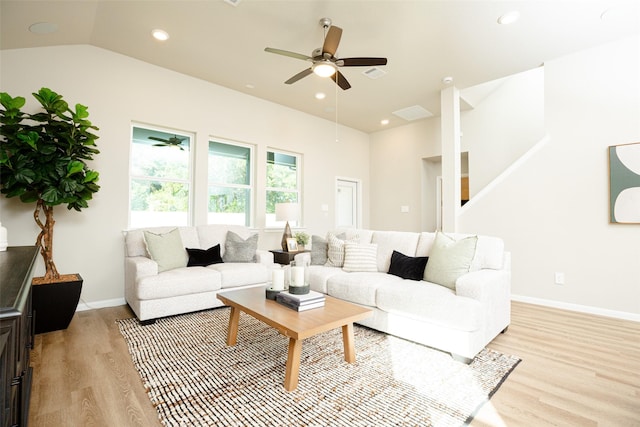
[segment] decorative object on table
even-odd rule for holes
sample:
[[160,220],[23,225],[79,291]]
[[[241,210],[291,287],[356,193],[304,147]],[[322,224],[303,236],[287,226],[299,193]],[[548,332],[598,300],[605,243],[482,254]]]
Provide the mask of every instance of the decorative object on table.
[[6,251],[8,246],[8,233],[6,227],[2,226],[1,221],[0,223],[0,251]]
[[276,301],[285,306],[299,312],[322,307],[325,305],[325,298],[324,294],[317,292],[308,290],[306,294],[301,295],[285,291],[279,293],[276,297]]
[[[353,328],[354,338],[357,343],[357,364],[344,363],[342,335],[340,328],[304,339],[303,355],[311,364],[302,365],[301,372],[305,377],[296,390],[288,393],[283,386],[282,363],[287,357],[289,339],[273,328],[250,316],[241,315],[242,339],[233,347],[227,347],[227,325],[230,308],[211,310],[159,319],[155,324],[141,327],[135,318],[117,321],[119,328],[126,341],[131,357],[151,401],[163,425],[251,425],[256,414],[262,414],[264,425],[318,425],[321,420],[331,420],[331,425],[353,425],[355,419],[365,424],[426,426],[465,425],[499,388],[519,362],[519,358],[487,349],[481,351],[470,365],[455,362],[448,354],[355,324]],[[229,401],[242,402],[242,411],[228,410]],[[184,339],[184,331],[190,331],[189,339]],[[204,386],[203,379],[215,379]]]
[[290,281],[288,289],[290,293],[299,295],[303,295],[309,293],[309,287],[308,282],[306,276],[306,269],[304,264],[293,260],[290,264]]
[[265,295],[266,299],[273,300],[275,301],[279,293],[283,292],[285,291],[278,289],[276,289],[271,286],[267,286],[267,287],[265,291]]
[[305,248],[305,247],[309,242],[310,238],[308,234],[304,232],[297,232],[293,235],[297,243],[298,247],[298,251],[306,249]]
[[286,239],[287,243],[287,251],[290,252],[298,252],[298,246],[297,242],[295,238],[288,238]]
[[281,246],[284,251],[288,251],[287,239],[293,237],[289,223],[289,221],[297,221],[299,216],[299,207],[298,203],[276,203],[275,208],[276,221],[286,221],[286,223],[283,235],[281,242]]
[[[79,211],[88,207],[88,202],[99,189],[98,181],[99,173],[90,169],[87,163],[98,153],[95,142],[99,137],[92,132],[97,129],[88,119],[89,114],[86,106],[77,103],[72,110],[62,96],[47,88],[41,88],[34,96],[44,110],[33,114],[20,111],[26,102],[24,97],[12,97],[6,93],[0,93],[2,134],[0,140],[3,152],[3,159],[0,163],[0,192],[8,198],[18,197],[22,203],[36,203],[34,215],[36,223],[41,230],[36,240],[43,258],[46,271],[44,277],[34,277],[33,305],[37,333],[66,328],[74,314],[81,293],[82,279],[79,274],[60,275],[53,260],[53,231],[54,223],[53,210],[56,205],[66,204],[67,209]],[[53,287],[58,288],[71,297],[71,301],[61,303],[61,296],[52,297]],[[55,316],[61,315],[62,319],[46,319],[49,313]],[[63,306],[71,309],[71,313],[62,313]]]
[[635,224],[640,223],[640,142],[609,147],[610,214],[610,223]]

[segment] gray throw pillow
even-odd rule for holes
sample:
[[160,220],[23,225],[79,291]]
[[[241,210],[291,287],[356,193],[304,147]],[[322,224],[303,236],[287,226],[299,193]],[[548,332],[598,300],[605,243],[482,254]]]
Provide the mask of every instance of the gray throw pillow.
[[187,267],[188,256],[182,242],[179,230],[176,228],[166,233],[158,234],[144,230],[144,236],[146,247],[151,259],[157,263],[159,273],[165,271],[181,267]]
[[234,262],[253,262],[255,259],[256,249],[257,251],[258,233],[254,234],[246,239],[244,239],[232,231],[228,231],[227,233],[225,245],[225,252],[222,258],[225,263]]
[[311,239],[312,244],[311,249],[310,255],[311,261],[311,265],[324,265],[327,261],[327,254],[328,244],[327,240],[321,237],[322,236],[313,235]]

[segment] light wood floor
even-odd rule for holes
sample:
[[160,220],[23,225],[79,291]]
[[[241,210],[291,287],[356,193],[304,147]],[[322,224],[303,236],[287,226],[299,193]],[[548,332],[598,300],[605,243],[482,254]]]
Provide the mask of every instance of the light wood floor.
[[[493,397],[477,414],[471,426],[640,426],[640,323],[618,320],[513,302],[511,326],[508,331],[495,339],[488,347],[519,356],[523,360]],[[117,328],[114,320],[133,316],[127,306],[77,312],[68,330],[37,335],[32,356],[34,379],[29,420],[31,426],[161,426],[130,359],[126,345]]]

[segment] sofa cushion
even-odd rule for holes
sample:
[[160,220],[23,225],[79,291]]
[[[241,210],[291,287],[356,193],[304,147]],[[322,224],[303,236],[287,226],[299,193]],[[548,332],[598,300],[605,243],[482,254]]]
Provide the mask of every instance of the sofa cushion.
[[349,242],[345,242],[344,248],[345,254],[343,270],[347,272],[377,272],[377,244],[362,244]]
[[188,261],[188,256],[184,246],[178,228],[172,230],[163,234],[157,234],[150,231],[144,231],[144,236],[147,249],[150,256],[158,265],[158,273],[173,269],[186,266]]
[[328,295],[354,303],[370,306],[376,306],[376,293],[380,287],[389,286],[399,283],[403,280],[396,276],[378,272],[353,272],[330,276],[327,281],[327,291]]
[[225,263],[236,262],[240,262],[249,263],[254,261],[257,248],[258,239],[259,235],[256,233],[245,239],[244,239],[233,231],[228,231],[225,243],[225,252],[223,256],[223,260]]
[[219,290],[221,287],[221,275],[217,272],[204,267],[183,267],[170,270],[157,275],[144,277],[139,280],[136,289],[137,297],[141,300],[148,300],[159,299],[204,292]]
[[217,263],[222,263],[223,261],[220,254],[220,244],[218,244],[206,250],[195,248],[186,248],[189,257],[187,267],[198,266],[206,266]]
[[325,265],[329,267],[343,267],[344,263],[344,246],[345,242],[350,242],[357,243],[359,237],[355,236],[347,240],[340,239],[332,233],[328,233],[327,241],[328,241],[327,263]]
[[430,251],[435,239],[436,233],[434,232],[421,232],[416,250],[415,256],[429,256]]
[[268,281],[270,270],[265,264],[257,263],[226,263],[213,264],[205,268],[213,270],[219,273],[221,277],[221,286],[223,289],[247,285],[265,283]]
[[477,242],[477,236],[471,236],[462,238],[457,240],[439,231],[436,235],[434,243],[430,251],[429,261],[425,269],[424,276],[424,280],[438,284],[451,289],[455,289],[455,281],[462,275],[470,271],[471,265],[475,254]]
[[341,268],[337,267],[327,267],[323,266],[309,265],[306,270],[307,279],[311,289],[315,291],[327,294],[327,282],[330,277],[337,275],[343,274],[345,275],[350,273],[344,272]]
[[439,285],[422,281],[402,280],[392,286],[378,287],[376,302],[377,307],[386,312],[396,314],[446,327],[463,331],[474,331],[482,328],[482,304],[478,301],[469,298],[457,296],[452,290]]
[[394,250],[398,251],[409,256],[415,256],[416,250],[419,237],[419,233],[409,232],[387,231],[374,231],[371,243],[375,243],[378,245],[377,266],[379,272],[388,272],[391,260],[391,256]]
[[472,271],[480,270],[484,268],[495,269],[500,269],[503,267],[504,257],[504,241],[498,237],[484,236],[478,236],[476,252],[471,268]]
[[413,257],[407,256],[397,251],[393,251],[391,258],[391,264],[388,273],[398,276],[405,279],[417,280],[419,281],[423,279],[426,265],[428,261],[428,257]]

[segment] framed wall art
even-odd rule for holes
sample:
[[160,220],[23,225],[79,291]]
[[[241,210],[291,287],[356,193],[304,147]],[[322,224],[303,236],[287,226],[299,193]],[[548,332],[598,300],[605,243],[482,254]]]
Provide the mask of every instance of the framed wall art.
[[640,224],[640,142],[609,147],[610,216],[610,223],[631,224]]

